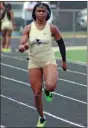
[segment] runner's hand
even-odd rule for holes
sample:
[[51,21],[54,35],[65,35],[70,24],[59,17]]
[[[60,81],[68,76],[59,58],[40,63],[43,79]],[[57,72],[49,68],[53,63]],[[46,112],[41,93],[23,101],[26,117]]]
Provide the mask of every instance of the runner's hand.
[[25,50],[25,49],[24,45],[19,45],[19,49],[18,47],[19,52],[23,53]]
[[24,44],[25,51],[26,50],[30,49],[29,48],[29,46],[27,42],[26,44]]

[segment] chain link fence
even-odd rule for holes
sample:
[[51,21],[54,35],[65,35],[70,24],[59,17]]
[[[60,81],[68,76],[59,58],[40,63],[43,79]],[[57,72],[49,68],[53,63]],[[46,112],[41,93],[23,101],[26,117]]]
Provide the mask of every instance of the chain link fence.
[[[83,27],[79,25],[80,23],[79,24],[80,20],[79,22],[80,18],[79,13],[81,10],[76,10],[78,9],[74,10],[76,9],[70,10],[72,9],[68,10],[67,9],[63,10],[59,9],[55,9],[51,11],[53,11],[53,16],[54,20],[53,18],[53,23],[59,27],[62,32],[66,32],[71,31],[69,32],[76,31],[84,31],[82,30],[86,31],[87,27],[87,23],[84,24],[86,25],[85,28],[81,28]],[[86,16],[87,18],[87,15]]]
[[[68,46],[73,45],[86,45],[87,39],[87,18],[86,20],[83,14],[83,17],[80,13],[81,10],[73,9],[74,10],[70,9],[71,10],[63,9],[65,10],[58,9],[54,9],[52,10],[53,14],[53,24],[57,25],[62,34],[66,42],[68,42],[67,44]],[[86,14],[86,19],[87,17],[87,12]],[[69,40],[67,39],[70,38]]]
[[[79,12],[82,10],[76,10],[78,9],[74,10],[76,9],[71,10],[70,8],[70,10],[64,9],[66,10],[56,9],[52,9],[53,15],[53,24],[54,24],[59,27],[60,31],[63,32],[73,32],[74,35],[76,31],[77,32],[85,32],[86,34],[87,30],[87,23],[84,22],[86,22],[85,19],[82,19],[82,21],[80,21]],[[14,10],[15,17],[17,22],[17,25],[18,31],[19,29],[22,25],[23,24],[22,17],[22,10]],[[80,26],[80,22],[81,22],[86,26]]]

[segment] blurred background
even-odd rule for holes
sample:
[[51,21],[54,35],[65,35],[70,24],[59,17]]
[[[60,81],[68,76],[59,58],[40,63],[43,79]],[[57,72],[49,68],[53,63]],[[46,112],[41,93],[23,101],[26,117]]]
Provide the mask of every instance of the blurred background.
[[[76,32],[77,32],[76,35],[79,31],[80,34],[81,32],[86,33],[87,31],[87,1],[52,1],[48,2],[52,11],[52,20],[51,22],[58,26],[61,32],[72,32],[69,34]],[[20,31],[22,31],[23,23],[22,15],[23,7],[24,2],[8,2],[11,3],[14,13],[17,27],[16,26],[16,31],[22,32]]]

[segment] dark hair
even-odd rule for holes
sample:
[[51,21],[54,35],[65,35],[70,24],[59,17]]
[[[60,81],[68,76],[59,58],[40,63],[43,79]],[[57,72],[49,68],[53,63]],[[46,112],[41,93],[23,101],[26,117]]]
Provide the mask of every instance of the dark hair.
[[3,19],[6,13],[7,13],[7,17],[10,21],[11,19],[10,10],[12,9],[11,4],[7,3],[8,4],[3,3],[3,4],[5,7],[5,9],[2,15],[2,17]]
[[12,8],[10,3],[7,3],[6,6],[7,11],[10,11]]
[[35,11],[37,7],[41,6],[41,5],[46,7],[48,11],[47,15],[46,20],[50,20],[49,19],[51,15],[51,11],[48,4],[39,2],[39,3],[36,4],[33,9],[32,16],[35,21],[36,19]]
[[10,3],[7,3],[6,8],[7,16],[10,21],[11,19],[10,11],[12,10],[12,8]]

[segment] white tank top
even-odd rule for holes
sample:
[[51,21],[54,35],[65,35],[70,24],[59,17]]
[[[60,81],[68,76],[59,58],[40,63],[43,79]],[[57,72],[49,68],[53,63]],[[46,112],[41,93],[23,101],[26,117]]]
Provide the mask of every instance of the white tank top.
[[5,13],[5,15],[2,19],[3,22],[9,22],[9,20],[7,16],[7,13]]
[[50,58],[55,59],[54,52],[52,46],[52,39],[50,27],[50,24],[47,22],[44,29],[42,30],[37,29],[37,28],[34,22],[31,23],[31,28],[29,36],[29,55],[30,59],[40,62],[46,61]]

